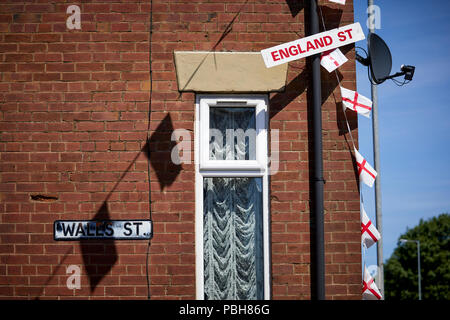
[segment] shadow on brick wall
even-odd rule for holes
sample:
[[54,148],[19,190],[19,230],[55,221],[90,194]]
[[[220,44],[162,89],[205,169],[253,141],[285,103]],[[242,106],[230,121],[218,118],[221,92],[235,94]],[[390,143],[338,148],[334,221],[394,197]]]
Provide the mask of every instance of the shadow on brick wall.
[[[320,5],[319,16],[319,20],[320,28],[323,33],[323,31],[339,28],[343,13],[342,9],[335,8],[331,8],[323,5],[321,7]],[[323,16],[323,20],[322,22],[322,17],[320,16],[321,12]],[[324,29],[323,24],[325,24],[325,26],[326,30]]]
[[[289,82],[284,92],[274,94],[270,99],[270,118],[272,118],[302,94],[303,94],[308,87],[310,82],[310,71],[308,67],[304,67],[301,71],[294,79]],[[322,104],[326,102],[329,97],[333,94],[338,85],[338,83],[335,72],[329,73],[321,67],[321,74],[322,84],[321,88],[322,96]],[[348,131],[344,123],[344,127],[342,124],[343,119],[345,119],[343,113],[337,110],[338,125],[341,133],[344,133]],[[348,46],[341,50],[345,55],[353,47]],[[338,69],[337,74],[339,81],[342,81],[343,76]],[[310,59],[307,58],[307,65],[310,65]],[[342,104],[340,109],[342,111]]]
[[[134,158],[110,192],[92,220],[95,221],[112,219],[108,207],[108,200],[114,192],[119,184],[137,160],[141,153],[144,153],[151,165],[157,177],[161,190],[168,186],[172,185],[181,171],[181,165],[174,164],[171,160],[171,152],[177,143],[171,140],[174,129],[171,117],[169,112],[160,123],[142,149]],[[111,270],[118,260],[118,255],[114,240],[105,240],[99,241],[85,240],[80,242],[80,245],[84,266],[89,279],[91,292],[93,292],[99,283]]]
[[241,6],[238,11],[233,17],[230,21],[225,27],[220,37],[219,38],[209,51],[200,62],[191,75],[187,81],[183,88],[178,88],[180,92],[179,98],[180,96],[181,98],[181,92],[185,91],[184,90],[189,84],[195,76],[200,68],[211,53],[215,54],[217,48],[220,44],[227,36],[228,34],[232,32],[233,28],[233,25],[245,6],[246,6],[249,0],[246,0]]
[[[93,292],[99,283],[111,270],[117,261],[118,257],[117,251],[114,240],[105,239],[105,240],[80,240],[80,246],[83,262],[89,281],[91,294]],[[94,221],[105,220],[110,220],[111,218],[109,212],[107,201],[104,201],[102,205],[92,220]]]
[[[141,153],[143,153],[151,164],[159,182],[161,190],[170,185],[175,181],[181,170],[181,166],[173,164],[170,158],[172,148],[177,144],[171,140],[172,133],[174,129],[170,114],[168,114],[161,122],[140,151],[129,164],[111,190],[91,221],[111,220],[111,215],[108,206],[108,201],[126,175],[134,165]],[[119,258],[116,246],[114,240],[103,239],[105,240],[83,240],[79,241],[83,263],[89,280],[90,292],[92,293],[101,281],[112,269],[117,262]],[[47,286],[55,276],[60,268],[58,266],[42,288],[41,295]],[[66,252],[59,265],[62,266],[66,258],[73,253],[73,248]],[[144,265],[147,260],[143,260]]]
[[152,167],[157,177],[161,192],[164,188],[173,184],[180,173],[182,169],[182,166],[178,164],[174,164],[171,158],[171,153],[176,145],[176,141],[172,141],[172,133],[174,132],[174,128],[170,113],[168,113],[161,122],[151,136],[148,143],[146,156],[149,157]]
[[272,118],[281,111],[303,93],[306,89],[309,83],[309,69],[305,67],[294,79],[290,81],[286,87],[284,92],[277,93],[270,98],[269,105],[270,111],[269,109],[270,118]]
[[304,0],[286,0],[286,2],[290,10],[292,17],[293,17],[297,16],[300,11],[304,8]]

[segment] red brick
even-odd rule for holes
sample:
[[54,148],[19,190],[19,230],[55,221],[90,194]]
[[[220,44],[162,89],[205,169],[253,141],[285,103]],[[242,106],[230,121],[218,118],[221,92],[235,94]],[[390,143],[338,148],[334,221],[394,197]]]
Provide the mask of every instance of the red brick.
[[36,73],[34,74],[33,75],[33,81],[54,81],[61,80],[61,74],[59,73]]
[[96,101],[121,101],[121,96],[123,95],[119,92],[103,92],[101,93],[95,93],[93,96],[93,100]]
[[105,66],[105,70],[108,71],[130,71],[133,69],[133,65],[130,63],[106,63]]
[[17,53],[10,54],[6,53],[8,54],[5,54],[5,61],[8,62],[21,62],[32,61],[33,57],[32,54],[27,54],[21,53],[23,54],[15,54]]
[[36,34],[33,34],[33,42],[60,42],[61,40],[61,36],[60,34],[44,33],[40,33]]
[[34,56],[34,61],[39,62],[37,61],[47,62],[51,62],[62,61],[62,54],[60,53],[35,53]]

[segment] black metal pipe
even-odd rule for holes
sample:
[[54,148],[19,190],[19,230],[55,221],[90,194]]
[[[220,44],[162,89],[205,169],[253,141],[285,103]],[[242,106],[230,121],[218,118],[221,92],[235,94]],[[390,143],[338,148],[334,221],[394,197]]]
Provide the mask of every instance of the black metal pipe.
[[[320,300],[325,300],[325,270],[324,235],[324,190],[323,163],[322,128],[322,113],[321,109],[322,105],[321,89],[320,58],[320,53],[311,57],[312,82],[310,89],[312,92],[312,114],[314,165],[313,182],[314,187],[313,194],[313,202],[312,207],[314,211],[314,243],[313,247],[315,250],[314,254],[311,254],[315,261],[312,261],[314,266],[315,280],[313,285],[315,286],[315,299]],[[319,20],[317,2],[316,0],[309,0],[309,16],[310,26],[309,35],[313,35],[320,32],[319,27]]]

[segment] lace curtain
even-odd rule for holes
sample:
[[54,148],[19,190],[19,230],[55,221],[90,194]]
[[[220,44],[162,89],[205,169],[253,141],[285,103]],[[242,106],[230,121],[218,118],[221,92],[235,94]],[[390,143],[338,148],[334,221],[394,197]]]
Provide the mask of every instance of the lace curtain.
[[[249,177],[230,178],[226,177],[204,178],[204,233],[203,237],[204,245],[204,285],[205,299],[236,300],[264,299],[262,228],[262,179]],[[223,133],[225,138],[228,130],[228,139],[223,139],[223,145],[219,139],[210,138],[210,158],[220,160],[250,160],[255,156],[250,144],[255,143],[254,137],[247,135],[231,134],[229,129],[247,131],[255,127],[255,116],[253,108],[211,108],[210,119],[211,128]]]
[[256,132],[255,108],[230,108],[216,107],[210,109],[210,160],[256,160]]
[[262,197],[261,178],[222,178],[204,178],[204,277],[205,299],[240,300],[263,299],[263,262],[262,239]]

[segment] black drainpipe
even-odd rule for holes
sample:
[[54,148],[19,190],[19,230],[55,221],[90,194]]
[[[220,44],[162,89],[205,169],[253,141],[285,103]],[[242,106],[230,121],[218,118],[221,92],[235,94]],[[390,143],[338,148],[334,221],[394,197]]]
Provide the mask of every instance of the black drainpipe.
[[[312,100],[312,124],[314,168],[313,179],[313,196],[312,203],[314,223],[314,242],[313,247],[315,252],[310,254],[314,261],[311,261],[314,268],[311,272],[315,274],[315,281],[310,283],[316,288],[312,288],[315,293],[313,299],[321,300],[325,300],[325,265],[324,242],[324,180],[323,176],[322,117],[321,106],[322,104],[321,89],[320,53],[311,57],[312,82],[310,87]],[[309,13],[310,29],[309,35],[313,35],[320,32],[319,27],[319,20],[316,0],[309,0]]]

